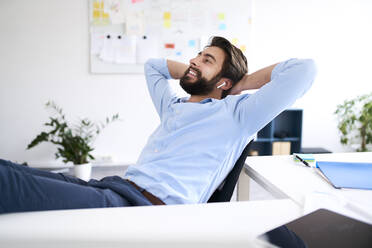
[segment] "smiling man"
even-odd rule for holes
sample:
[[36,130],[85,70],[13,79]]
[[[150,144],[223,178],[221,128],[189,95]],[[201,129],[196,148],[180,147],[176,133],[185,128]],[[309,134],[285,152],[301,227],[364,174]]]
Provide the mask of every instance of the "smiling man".
[[[56,209],[175,204],[205,203],[230,171],[245,147],[257,132],[284,110],[289,107],[310,88],[316,73],[314,62],[310,60],[292,59],[270,66],[248,75],[247,60],[241,51],[223,37],[213,37],[209,45],[186,65],[178,62],[162,59],[150,59],[145,65],[145,74],[149,92],[161,122],[159,126],[149,138],[136,164],[129,167],[124,177],[106,177],[98,181],[93,179],[88,182],[69,176],[41,171],[16,164],[9,161],[0,160],[0,213]],[[180,98],[172,91],[168,80],[168,79],[180,79],[180,85],[191,96]],[[255,94],[239,94],[247,89],[259,89]]]
[[[180,86],[193,98],[188,101],[200,101],[196,96],[205,96],[212,93],[214,98],[219,99],[220,92],[216,86],[215,86],[218,81],[221,81],[223,62],[226,58],[224,51],[217,47],[213,46],[212,47],[208,47],[203,51],[198,54],[198,56],[190,61],[191,65],[180,80]],[[246,63],[241,66],[242,73],[247,73],[247,68]],[[226,81],[232,80],[226,77],[223,79],[225,84],[218,86],[221,87],[226,85]],[[169,62],[171,67],[176,62]],[[203,70],[203,78],[201,72]],[[175,73],[173,70],[172,72],[174,75]],[[210,77],[210,79],[206,79]]]
[[[315,76],[315,66],[312,60],[291,59],[278,64],[269,66],[251,74],[247,74],[247,60],[241,51],[224,38],[220,37],[213,37],[208,46],[194,58],[190,60],[190,65],[163,59],[153,59],[148,61],[145,66],[146,78],[150,94],[161,121],[160,125],[150,137],[135,166],[129,167],[125,177],[141,188],[149,192],[167,204],[202,203],[206,202],[230,171],[245,147],[257,132],[280,113],[291,105],[310,88]],[[180,98],[172,91],[167,79],[180,79],[180,85],[191,96]],[[259,89],[254,95],[243,94],[238,95],[242,90]]]

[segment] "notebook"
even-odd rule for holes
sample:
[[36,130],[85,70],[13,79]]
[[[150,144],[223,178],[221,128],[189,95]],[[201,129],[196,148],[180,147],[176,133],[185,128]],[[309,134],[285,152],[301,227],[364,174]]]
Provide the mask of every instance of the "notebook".
[[326,209],[320,209],[284,225],[274,229],[259,236],[260,239],[264,239],[280,247],[302,247],[315,248],[332,247],[343,248],[345,247],[372,248],[372,225],[357,220]]
[[372,189],[372,163],[362,163],[340,162],[317,161],[316,164],[321,173],[322,173],[335,188],[344,188],[367,189]]

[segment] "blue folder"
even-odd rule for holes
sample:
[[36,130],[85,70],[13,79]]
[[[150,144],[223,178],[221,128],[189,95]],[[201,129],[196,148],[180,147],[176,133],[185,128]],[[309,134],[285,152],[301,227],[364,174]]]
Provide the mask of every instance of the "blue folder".
[[336,188],[344,188],[367,189],[372,190],[372,163],[362,163],[340,162],[316,161],[317,166],[322,173],[332,184]]

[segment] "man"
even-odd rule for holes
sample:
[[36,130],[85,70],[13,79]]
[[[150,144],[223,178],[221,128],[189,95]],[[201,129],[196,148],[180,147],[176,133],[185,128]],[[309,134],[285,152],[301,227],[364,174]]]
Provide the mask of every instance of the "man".
[[[44,172],[2,160],[0,162],[0,213],[38,210],[149,205],[200,203],[206,202],[228,173],[253,135],[285,109],[291,105],[309,89],[315,77],[315,66],[312,60],[291,59],[281,63],[272,65],[251,74],[247,74],[247,60],[240,50],[223,37],[214,37],[206,48],[190,61],[190,65],[163,59],[151,59],[145,65],[145,73],[150,95],[161,120],[161,124],[150,137],[135,166],[129,167],[124,177],[107,177],[99,181],[93,180],[87,182],[60,174]],[[180,85],[191,97],[178,98],[172,91],[167,79],[180,79]],[[237,95],[247,89],[261,89],[252,95]]]

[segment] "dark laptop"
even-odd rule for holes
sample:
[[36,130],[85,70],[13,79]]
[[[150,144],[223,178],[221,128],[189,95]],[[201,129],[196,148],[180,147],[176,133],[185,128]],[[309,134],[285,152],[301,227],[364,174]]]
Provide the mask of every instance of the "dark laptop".
[[311,213],[259,236],[259,238],[264,239],[280,247],[292,248],[296,247],[321,248],[325,247],[330,248],[336,247],[341,248],[345,247],[372,248],[372,225],[354,219],[325,209],[320,209]]

